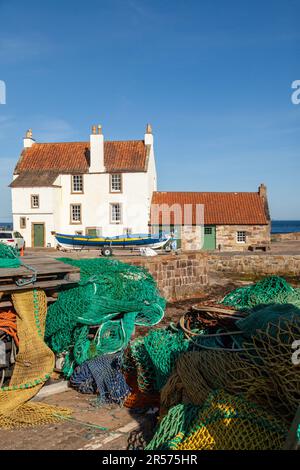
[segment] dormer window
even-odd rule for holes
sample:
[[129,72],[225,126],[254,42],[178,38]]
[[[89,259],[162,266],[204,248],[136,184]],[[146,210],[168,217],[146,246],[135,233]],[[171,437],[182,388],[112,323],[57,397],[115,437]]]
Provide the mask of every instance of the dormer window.
[[122,192],[122,176],[123,175],[115,173],[117,174],[111,174],[110,177],[110,192]]
[[83,175],[72,175],[72,193],[83,193]]

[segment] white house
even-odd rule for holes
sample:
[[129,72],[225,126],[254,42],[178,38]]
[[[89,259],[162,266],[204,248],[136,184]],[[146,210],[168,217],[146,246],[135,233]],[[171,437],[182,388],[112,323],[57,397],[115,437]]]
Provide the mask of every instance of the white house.
[[105,141],[101,126],[93,126],[89,142],[38,143],[33,139],[31,129],[27,132],[24,141],[24,148],[14,171],[13,181],[10,185],[12,190],[12,208],[14,229],[20,231],[24,237],[27,247],[55,246],[55,239],[52,232],[85,234],[90,235],[96,234],[110,236],[126,233],[148,233],[148,228],[152,195],[157,188],[157,179],[151,126],[147,125],[144,140],[120,141]]

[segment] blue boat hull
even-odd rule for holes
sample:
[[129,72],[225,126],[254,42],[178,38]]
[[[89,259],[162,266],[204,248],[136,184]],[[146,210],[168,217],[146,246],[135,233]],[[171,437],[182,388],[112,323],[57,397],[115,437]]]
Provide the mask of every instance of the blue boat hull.
[[101,237],[77,235],[69,235],[56,233],[55,237],[59,245],[69,248],[98,248],[110,246],[111,247],[120,247],[124,248],[129,247],[148,247],[159,248],[165,245],[170,238],[168,237],[161,237],[153,235],[140,235],[138,234],[134,235],[110,237]]

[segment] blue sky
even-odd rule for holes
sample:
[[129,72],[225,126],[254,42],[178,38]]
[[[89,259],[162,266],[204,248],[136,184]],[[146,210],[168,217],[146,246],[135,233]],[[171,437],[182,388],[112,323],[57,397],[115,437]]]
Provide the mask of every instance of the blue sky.
[[291,83],[300,78],[300,0],[200,0],[96,0],[87,2],[63,0],[0,0],[0,79],[5,81],[7,89],[7,105],[0,105],[0,220],[10,220],[10,191],[7,187],[22,146],[22,137],[30,126],[37,141],[88,140],[92,123],[102,123],[105,139],[142,139],[146,123],[150,122],[153,127],[160,190],[227,191],[255,191],[261,182],[267,183],[272,217],[279,219],[300,219],[300,151],[300,106],[291,103]]

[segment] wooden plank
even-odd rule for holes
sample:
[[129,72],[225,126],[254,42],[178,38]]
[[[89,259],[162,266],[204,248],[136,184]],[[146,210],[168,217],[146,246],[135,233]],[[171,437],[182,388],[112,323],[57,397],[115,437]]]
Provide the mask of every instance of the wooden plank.
[[[37,270],[38,274],[59,273],[80,272],[80,269],[64,263],[56,261],[51,263],[37,263],[35,259],[35,262],[28,263],[31,267]],[[30,270],[24,266],[22,266],[19,268],[10,269],[2,268],[0,270],[0,280],[7,278],[12,278],[19,277],[25,275],[25,276],[30,275]]]
[[75,281],[71,281],[64,279],[57,279],[53,280],[42,281],[36,280],[38,281],[33,284],[27,284],[29,285],[19,287],[14,284],[2,285],[0,285],[0,292],[3,293],[9,293],[13,292],[13,293],[26,290],[31,290],[35,288],[40,288],[45,290],[49,289],[58,288],[62,286],[64,286],[73,285],[77,283]]

